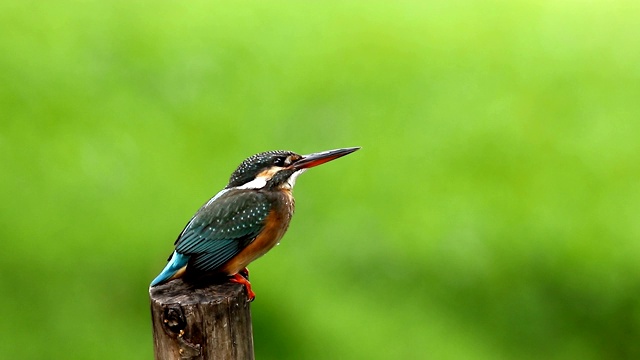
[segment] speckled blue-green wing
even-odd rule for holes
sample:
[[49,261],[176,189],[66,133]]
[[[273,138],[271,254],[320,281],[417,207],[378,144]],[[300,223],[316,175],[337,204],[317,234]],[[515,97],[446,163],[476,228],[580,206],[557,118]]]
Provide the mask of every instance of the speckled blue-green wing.
[[188,272],[214,272],[240,252],[255,239],[264,228],[266,218],[270,210],[270,205],[265,195],[259,191],[230,189],[222,191],[200,209],[187,225],[181,233],[175,243],[175,250],[165,268],[151,284],[151,287],[173,278],[183,267],[188,266]]
[[188,265],[190,271],[210,272],[215,271],[236,255],[255,239],[264,228],[266,218],[270,211],[270,203],[264,194],[258,191],[231,189],[208,203],[199,210],[176,241],[176,252],[190,257]]

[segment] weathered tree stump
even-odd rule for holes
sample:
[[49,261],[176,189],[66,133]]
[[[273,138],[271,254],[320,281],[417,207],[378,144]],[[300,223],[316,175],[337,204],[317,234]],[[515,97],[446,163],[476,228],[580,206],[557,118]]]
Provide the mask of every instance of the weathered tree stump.
[[230,282],[214,285],[194,286],[184,282],[179,278],[168,283],[151,288],[150,294],[154,339],[155,360],[176,360],[180,359],[201,360],[219,360],[254,359],[254,354],[250,306],[244,286]]

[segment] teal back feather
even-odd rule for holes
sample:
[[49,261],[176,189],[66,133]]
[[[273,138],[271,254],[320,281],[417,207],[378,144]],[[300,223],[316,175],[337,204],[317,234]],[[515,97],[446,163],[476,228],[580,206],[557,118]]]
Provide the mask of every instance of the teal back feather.
[[174,251],[171,258],[166,266],[158,276],[151,282],[150,287],[152,287],[162,283],[168,280],[178,272],[182,268],[187,265],[189,260],[190,256],[181,254],[175,251]]

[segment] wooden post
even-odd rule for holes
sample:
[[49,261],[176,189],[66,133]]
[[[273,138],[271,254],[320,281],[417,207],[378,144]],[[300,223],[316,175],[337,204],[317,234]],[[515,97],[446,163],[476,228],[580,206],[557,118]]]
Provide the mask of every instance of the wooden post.
[[180,278],[149,289],[154,337],[154,351],[156,360],[215,360],[237,360],[254,359],[254,355],[250,306],[244,286],[236,283],[227,283],[195,287],[184,282]]

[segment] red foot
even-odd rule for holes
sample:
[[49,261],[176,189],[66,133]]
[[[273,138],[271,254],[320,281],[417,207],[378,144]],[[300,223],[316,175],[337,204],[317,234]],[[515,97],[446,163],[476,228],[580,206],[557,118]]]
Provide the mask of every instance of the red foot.
[[239,275],[240,274],[245,278],[248,280],[249,280],[249,269],[246,267],[243,268],[243,269],[239,271]]
[[239,283],[244,285],[248,295],[249,301],[253,301],[255,298],[255,293],[252,291],[250,282],[244,277],[238,273],[233,275],[230,279],[231,282]]

